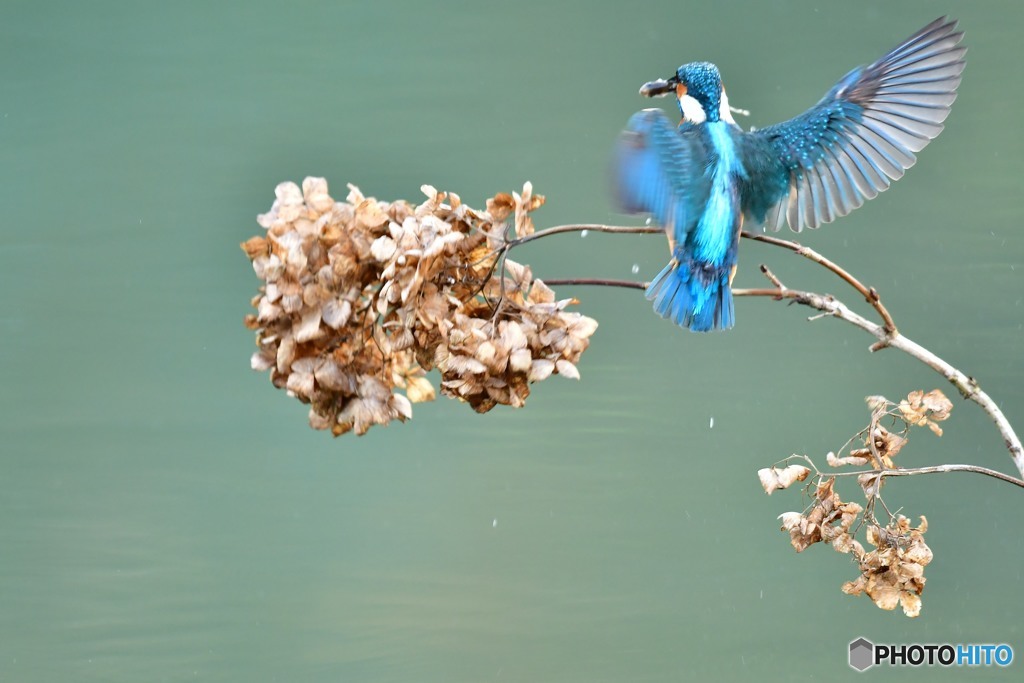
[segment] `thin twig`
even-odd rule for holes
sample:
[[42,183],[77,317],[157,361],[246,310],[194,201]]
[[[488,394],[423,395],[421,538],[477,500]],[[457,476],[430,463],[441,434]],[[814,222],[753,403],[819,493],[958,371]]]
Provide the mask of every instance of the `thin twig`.
[[979,466],[962,464],[945,464],[941,465],[912,468],[866,470],[849,472],[836,472],[820,473],[824,476],[852,476],[869,475],[881,478],[893,476],[910,476],[924,474],[959,472],[967,472],[985,475],[1024,488],[1024,479],[1020,479],[992,469]]
[[898,331],[890,314],[881,301],[877,291],[872,287],[867,287],[851,274],[837,264],[810,248],[793,241],[747,231],[741,231],[741,237],[781,247],[794,252],[828,269],[837,275],[861,294],[869,304],[873,306],[883,321],[884,326],[890,335],[895,335]]
[[560,279],[552,279],[540,278],[546,285],[553,286],[573,286],[577,285],[588,286],[604,286],[646,290],[647,283],[635,281],[612,279],[590,278]]
[[785,286],[781,283],[780,279],[764,264],[760,264],[760,269],[762,273],[771,283],[775,285],[778,290],[786,290]]
[[983,391],[975,380],[929,350],[898,332],[890,334],[884,326],[874,323],[854,312],[834,297],[821,295],[816,293],[786,289],[769,293],[759,290],[734,290],[734,296],[754,295],[769,296],[779,299],[790,299],[843,320],[858,327],[872,335],[885,345],[900,350],[917,359],[941,375],[958,389],[963,397],[978,404],[993,422],[1004,439],[1004,443],[1018,471],[1024,478],[1024,447],[1005,415],[988,394]]
[[[887,331],[894,336],[897,332],[897,328],[889,312],[881,301],[877,291],[872,287],[867,286],[840,266],[813,249],[792,241],[748,231],[741,231],[741,237],[783,248],[798,254],[830,270],[859,292],[865,299],[879,314]],[[562,233],[588,231],[623,234],[660,234],[665,232],[662,228],[655,226],[611,226],[599,224],[568,224],[545,229],[507,242],[499,249],[504,251],[540,238]]]
[[653,226],[610,226],[598,224],[575,224],[558,226],[543,230],[508,241],[501,249],[509,249],[541,238],[560,233],[589,231],[607,233],[630,234],[653,234],[664,233],[664,229]]

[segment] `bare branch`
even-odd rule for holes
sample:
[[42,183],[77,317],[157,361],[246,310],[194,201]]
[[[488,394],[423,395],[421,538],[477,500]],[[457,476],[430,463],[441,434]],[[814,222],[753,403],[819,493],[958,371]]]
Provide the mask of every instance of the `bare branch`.
[[664,229],[653,226],[610,226],[598,224],[574,224],[557,226],[536,232],[507,242],[501,249],[508,249],[545,237],[561,233],[591,231],[596,232],[624,234],[664,234]]
[[565,279],[549,279],[541,278],[546,285],[553,286],[573,286],[577,285],[586,286],[605,286],[644,290],[647,286],[647,283],[635,281],[611,279],[589,278]]
[[762,273],[771,283],[775,285],[778,290],[785,290],[786,288],[781,282],[781,281],[765,264],[761,264],[760,269]]
[[828,477],[872,475],[881,478],[892,476],[912,476],[922,474],[947,473],[954,472],[967,472],[980,474],[998,479],[1005,482],[1024,488],[1024,479],[1019,479],[1001,472],[980,466],[961,464],[945,464],[941,465],[911,468],[863,470],[850,472],[840,472],[818,473]]
[[[784,248],[805,257],[833,272],[861,294],[883,321],[880,325],[860,315],[832,296],[786,288],[770,270],[762,265],[762,271],[778,289],[734,289],[732,295],[768,297],[778,300],[786,299],[815,309],[829,316],[841,319],[863,330],[878,340],[869,350],[876,351],[886,347],[893,347],[919,360],[954,385],[963,397],[978,404],[998,429],[1011,458],[1024,479],[1024,446],[1003,412],[991,397],[983,391],[975,380],[929,350],[900,333],[875,289],[866,286],[844,269],[815,251],[791,241],[745,231],[740,234],[745,238]],[[508,243],[507,248],[551,234],[586,230],[614,233],[643,233],[650,234],[662,232],[659,228],[591,225],[566,225],[544,230]],[[646,283],[630,281],[590,279],[547,280],[551,284],[616,286],[634,289],[646,289]]]
[[846,270],[814,250],[795,242],[762,234],[743,231],[740,235],[745,238],[785,248],[807,258],[833,272],[861,294],[869,304],[874,307],[883,321],[886,331],[891,335],[897,334],[897,328],[888,311],[882,303],[876,290],[872,287],[867,287]]

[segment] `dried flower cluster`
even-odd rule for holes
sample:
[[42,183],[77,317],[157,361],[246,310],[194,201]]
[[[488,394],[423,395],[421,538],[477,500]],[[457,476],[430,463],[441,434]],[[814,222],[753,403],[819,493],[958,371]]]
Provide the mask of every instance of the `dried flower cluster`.
[[908,397],[900,402],[899,409],[906,421],[910,424],[918,426],[928,426],[936,435],[941,436],[943,432],[937,423],[947,419],[953,406],[951,402],[942,392],[936,389],[926,394],[922,391],[911,392]]
[[858,503],[842,501],[833,488],[835,477],[830,477],[817,485],[812,506],[805,513],[789,512],[780,515],[782,530],[789,532],[792,546],[799,552],[818,542],[824,542],[842,554],[852,553],[858,564],[861,574],[856,580],[844,582],[842,592],[852,595],[867,594],[878,607],[891,611],[901,604],[905,614],[910,617],[918,617],[921,607],[921,594],[925,586],[924,567],[932,560],[932,552],[922,538],[928,523],[922,515],[920,527],[911,528],[906,517],[898,514],[889,525],[883,527],[875,523],[868,524],[866,535],[868,542],[876,547],[868,553],[851,531],[863,509]]
[[908,618],[919,616],[922,604],[920,596],[925,586],[924,567],[932,561],[933,553],[922,537],[927,529],[927,519],[921,515],[919,527],[911,527],[906,516],[898,515],[885,527],[870,525],[867,530],[867,540],[876,548],[866,554],[858,542],[854,551],[862,573],[856,580],[844,583],[842,587],[843,592],[852,595],[867,594],[880,609],[893,610],[899,604]]
[[[924,567],[932,560],[932,553],[923,538],[928,522],[922,515],[919,527],[912,527],[904,515],[890,515],[889,524],[879,524],[874,515],[876,503],[881,503],[880,490],[884,480],[882,472],[899,468],[893,459],[907,443],[911,426],[926,426],[941,437],[942,431],[936,423],[948,418],[953,405],[938,389],[927,393],[915,390],[897,404],[877,395],[866,398],[872,412],[869,425],[840,449],[840,455],[830,452],[825,456],[830,467],[870,467],[872,471],[855,473],[867,502],[865,508],[856,503],[842,501],[834,489],[836,478],[817,472],[813,484],[812,502],[804,512],[786,512],[779,516],[782,530],[789,533],[792,546],[799,552],[818,542],[830,545],[839,553],[854,555],[862,574],[857,578],[842,585],[843,592],[852,595],[866,594],[879,607],[890,611],[901,605],[906,616],[917,617],[921,609],[921,594],[925,586]],[[793,464],[762,469],[758,473],[762,486],[768,494],[806,479],[812,470],[801,465]],[[866,525],[866,540],[876,548],[868,552],[855,537],[856,525]],[[849,448],[859,438],[861,446]],[[792,456],[805,460],[813,466],[806,456]],[[889,428],[880,423],[888,418]]]
[[823,541],[832,545],[837,551],[846,553],[859,544],[850,535],[850,529],[863,509],[859,504],[843,502],[833,490],[834,478],[829,478],[819,483],[815,489],[813,503],[809,510],[804,513],[790,512],[784,513],[778,518],[782,520],[782,529],[790,533],[791,543],[797,552],[801,552],[812,544]]
[[458,196],[423,186],[427,200],[417,206],[404,201],[388,203],[365,197],[352,185],[346,202],[334,202],[323,178],[305,178],[301,188],[290,181],[278,185],[271,210],[257,219],[266,232],[241,244],[263,284],[252,303],[258,312],[246,317],[246,325],[257,332],[258,350],[251,359],[253,370],[269,370],[272,383],[308,405],[310,425],[339,435],[352,431],[361,435],[374,425],[412,417],[411,403],[433,399],[436,391],[424,374],[434,368],[441,370],[441,393],[464,400],[480,413],[502,404],[521,407],[529,394],[529,384],[555,374],[579,379],[576,365],[598,323],[566,308],[576,300],[560,299],[525,266],[508,259],[506,218],[513,217],[516,237],[534,232],[530,213],[545,201],[526,184],[522,193],[500,194],[488,201],[488,211],[478,211],[463,204]]

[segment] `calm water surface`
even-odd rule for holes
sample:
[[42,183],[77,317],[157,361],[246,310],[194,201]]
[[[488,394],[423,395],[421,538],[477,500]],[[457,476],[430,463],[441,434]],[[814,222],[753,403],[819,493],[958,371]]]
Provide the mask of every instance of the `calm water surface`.
[[[307,429],[304,409],[247,367],[253,336],[240,324],[258,284],[237,244],[254,233],[278,181],[323,175],[341,198],[347,181],[380,198],[418,198],[422,182],[459,192],[473,206],[528,179],[550,200],[536,216],[541,225],[625,221],[610,211],[605,171],[610,143],[631,112],[651,104],[635,95],[640,84],[697,58],[720,64],[734,105],[753,110],[745,125],[764,126],[803,111],[851,67],[872,60],[943,11],[960,17],[971,49],[961,94],[944,133],[891,192],[805,240],[879,288],[902,330],[975,376],[1024,430],[1024,250],[1019,74],[1021,3],[769,2],[765,3],[269,3],[7,3],[0,27],[0,178],[5,216],[0,234],[0,440],[0,681],[518,681],[837,680],[847,676],[846,643],[861,635],[877,642],[1009,642],[1023,658],[1020,492],[967,474],[890,482],[887,499],[930,521],[934,554],[921,618],[912,621],[839,592],[856,568],[825,547],[795,556],[774,518],[801,505],[797,494],[762,495],[754,471],[794,452],[824,458],[867,420],[862,397],[942,386],[928,369],[891,351],[870,355],[866,336],[835,321],[804,322],[808,312],[761,300],[737,302],[738,328],[713,337],[688,334],[657,318],[636,292],[579,290],[581,309],[601,321],[576,383],[556,378],[537,386],[526,409],[479,416],[449,399],[417,408],[414,422],[336,440]],[[667,258],[661,238],[590,235],[543,240],[520,253],[539,273],[554,276],[652,277]],[[941,440],[924,431],[905,450],[905,463],[970,462],[1010,470],[1000,439],[975,407],[959,402]],[[847,295],[834,279],[787,254],[745,243],[738,285],[759,286],[758,263],[767,262],[788,284]],[[876,671],[873,675],[952,679],[965,671]],[[1007,670],[973,672],[988,679],[1020,680],[1020,662]]]

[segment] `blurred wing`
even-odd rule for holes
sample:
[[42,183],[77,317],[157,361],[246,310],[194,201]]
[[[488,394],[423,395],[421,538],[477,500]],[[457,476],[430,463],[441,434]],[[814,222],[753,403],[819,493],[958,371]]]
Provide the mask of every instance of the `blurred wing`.
[[614,191],[619,209],[627,213],[650,213],[661,226],[670,231],[675,244],[682,244],[700,215],[697,209],[702,193],[706,196],[702,146],[696,140],[681,133],[659,109],[647,109],[632,115],[617,144],[612,168]]
[[847,214],[886,189],[917,161],[914,153],[919,151],[941,132],[960,83],[966,48],[959,46],[963,33],[955,31],[957,23],[943,17],[929,24],[873,64],[855,69],[837,84],[814,108],[791,120],[754,132],[751,139],[754,144],[767,144],[789,175],[788,189],[768,211],[764,225],[778,231],[786,221],[794,231],[817,227]]

